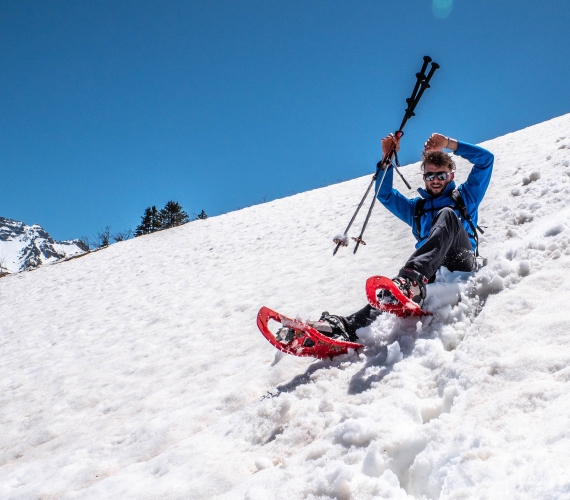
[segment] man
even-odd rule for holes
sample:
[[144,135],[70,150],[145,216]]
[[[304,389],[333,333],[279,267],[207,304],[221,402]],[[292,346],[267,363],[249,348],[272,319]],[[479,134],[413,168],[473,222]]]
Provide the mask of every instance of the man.
[[[393,187],[393,168],[388,168],[377,198],[392,213],[412,227],[412,231],[417,240],[416,249],[393,280],[406,296],[421,305],[425,297],[426,284],[434,280],[436,272],[443,265],[451,271],[475,271],[476,265],[477,233],[478,208],[490,182],[494,158],[490,152],[477,146],[462,142],[434,132],[425,143],[421,166],[426,189],[418,189],[421,196],[410,200]],[[327,312],[323,313],[319,321],[312,323],[314,327],[327,335],[347,340],[356,340],[356,329],[370,325],[380,315],[379,311],[368,305],[359,311],[347,317],[331,315]],[[455,163],[450,155],[441,150],[448,149],[471,162],[473,166],[466,182],[457,187],[454,181]],[[385,156],[394,146],[399,150],[399,140],[392,135],[382,139],[382,149]],[[382,290],[380,300],[387,302],[395,300],[390,292]],[[463,201],[465,208],[463,212],[459,206]],[[383,177],[380,173],[377,183]],[[461,195],[458,201],[456,192]]]

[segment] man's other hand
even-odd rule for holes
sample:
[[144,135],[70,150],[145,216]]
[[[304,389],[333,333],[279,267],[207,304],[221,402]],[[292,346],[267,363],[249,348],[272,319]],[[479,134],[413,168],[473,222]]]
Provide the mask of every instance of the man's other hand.
[[424,145],[425,152],[434,151],[438,151],[447,148],[455,151],[458,145],[456,140],[443,135],[438,133],[433,133],[429,138]]

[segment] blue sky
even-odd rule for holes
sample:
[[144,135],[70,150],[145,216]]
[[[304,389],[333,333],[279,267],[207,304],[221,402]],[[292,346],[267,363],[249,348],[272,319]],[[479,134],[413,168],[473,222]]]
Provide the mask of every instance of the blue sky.
[[0,3],[0,170],[3,187],[0,199],[0,216],[40,224],[58,240],[94,234],[108,224],[113,232],[136,227],[146,207],[176,200],[191,214],[204,210],[211,216],[371,173],[380,157],[379,138],[397,128],[425,53],[442,65],[405,131],[400,162],[416,161],[426,138],[433,130],[470,142],[479,142],[570,112],[570,3],[566,0],[527,1],[467,0],[352,1],[294,0],[186,1],[54,0],[46,1],[4,0]]

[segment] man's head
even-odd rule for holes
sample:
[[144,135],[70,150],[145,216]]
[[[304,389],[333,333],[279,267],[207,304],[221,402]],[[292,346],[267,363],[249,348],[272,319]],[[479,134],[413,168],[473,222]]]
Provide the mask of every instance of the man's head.
[[425,152],[422,153],[422,162],[421,166],[423,173],[426,191],[433,196],[437,196],[441,195],[447,186],[454,178],[455,164],[450,155],[441,151],[433,151]]

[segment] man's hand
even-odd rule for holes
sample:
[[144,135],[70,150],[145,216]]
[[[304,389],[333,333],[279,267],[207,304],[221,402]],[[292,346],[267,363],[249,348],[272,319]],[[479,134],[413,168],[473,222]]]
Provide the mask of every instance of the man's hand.
[[381,140],[383,157],[384,158],[389,154],[395,146],[397,153],[400,149],[400,139],[396,138],[394,134],[390,134],[390,135],[386,137]]
[[447,148],[455,151],[458,145],[456,140],[443,135],[437,133],[433,133],[424,145],[425,152],[434,151],[438,151]]

